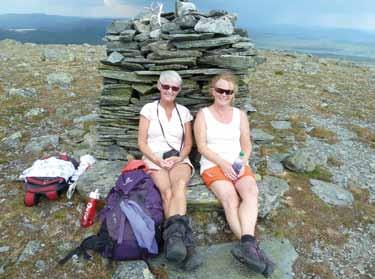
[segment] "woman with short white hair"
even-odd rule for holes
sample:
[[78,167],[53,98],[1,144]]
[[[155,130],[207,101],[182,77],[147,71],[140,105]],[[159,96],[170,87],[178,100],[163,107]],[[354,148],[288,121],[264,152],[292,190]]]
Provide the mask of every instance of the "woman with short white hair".
[[141,110],[140,115],[138,139],[138,144],[139,148],[143,154],[143,159],[148,167],[151,171],[151,177],[161,193],[166,221],[164,225],[163,237],[165,246],[165,254],[167,259],[175,262],[182,263],[182,267],[186,269],[195,269],[200,263],[195,252],[195,247],[192,235],[192,231],[186,215],[186,201],[187,185],[189,180],[193,173],[194,169],[188,157],[192,146],[192,125],[191,127],[192,116],[187,108],[175,102],[177,96],[181,90],[182,80],[178,73],[174,71],[164,71],[160,75],[157,87],[160,93],[160,99],[156,101],[146,104]]

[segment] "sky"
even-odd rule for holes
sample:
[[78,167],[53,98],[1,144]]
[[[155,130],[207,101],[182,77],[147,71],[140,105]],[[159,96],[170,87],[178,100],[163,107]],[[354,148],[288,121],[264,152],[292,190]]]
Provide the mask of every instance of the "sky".
[[[358,29],[371,31],[375,31],[375,0],[264,0],[196,0],[191,2],[196,4],[198,10],[205,12],[214,9],[221,9],[238,14],[238,25],[246,27],[253,25],[276,24],[289,24],[303,26],[311,26],[335,28],[341,28]],[[175,0],[161,0],[157,1],[137,0],[26,0],[0,0],[0,14],[11,13],[41,13],[58,15],[92,17],[130,17],[134,16],[147,7],[150,7],[152,3],[163,3],[164,11],[172,11],[174,6]]]

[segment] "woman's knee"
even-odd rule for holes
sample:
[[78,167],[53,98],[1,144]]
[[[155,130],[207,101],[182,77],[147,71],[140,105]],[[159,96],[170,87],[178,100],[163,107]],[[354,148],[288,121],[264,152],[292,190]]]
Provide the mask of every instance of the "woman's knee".
[[185,197],[187,190],[187,183],[186,181],[182,179],[178,179],[172,183],[172,195],[175,196]]
[[242,200],[251,200],[258,199],[259,192],[258,189],[257,185],[254,183],[251,184],[246,187],[244,187],[239,191]]
[[221,200],[222,206],[223,204],[224,209],[229,210],[233,209],[237,209],[238,208],[240,203],[239,200],[239,196],[238,198],[237,194],[234,194],[230,195],[224,195],[224,196]]
[[168,203],[171,200],[172,196],[172,190],[169,188],[165,188],[167,189],[162,189],[164,190],[160,191],[161,196],[163,201]]

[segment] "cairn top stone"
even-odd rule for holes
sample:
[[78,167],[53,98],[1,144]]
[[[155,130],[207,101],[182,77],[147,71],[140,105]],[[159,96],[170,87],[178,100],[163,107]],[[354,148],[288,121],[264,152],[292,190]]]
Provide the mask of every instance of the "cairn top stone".
[[176,14],[178,17],[181,16],[189,14],[192,12],[198,11],[197,10],[196,6],[194,3],[190,2],[183,1],[177,0],[176,3]]
[[234,27],[229,17],[225,16],[221,16],[223,17],[215,18],[206,18],[202,17],[197,23],[194,27],[194,30],[198,32],[210,32],[218,34],[229,35],[233,34],[234,30]]

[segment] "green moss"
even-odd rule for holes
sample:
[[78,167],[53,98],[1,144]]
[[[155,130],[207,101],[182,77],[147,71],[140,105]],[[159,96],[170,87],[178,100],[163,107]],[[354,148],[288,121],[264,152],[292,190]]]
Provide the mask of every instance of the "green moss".
[[314,179],[321,180],[329,182],[331,181],[332,175],[327,168],[325,168],[321,166],[317,166],[314,171],[302,174],[309,178]]
[[67,218],[68,211],[67,213],[67,211],[62,209],[63,210],[60,210],[54,213],[53,218],[59,220],[63,220]]
[[273,73],[275,73],[275,75],[284,75],[284,71],[282,70],[277,70]]

